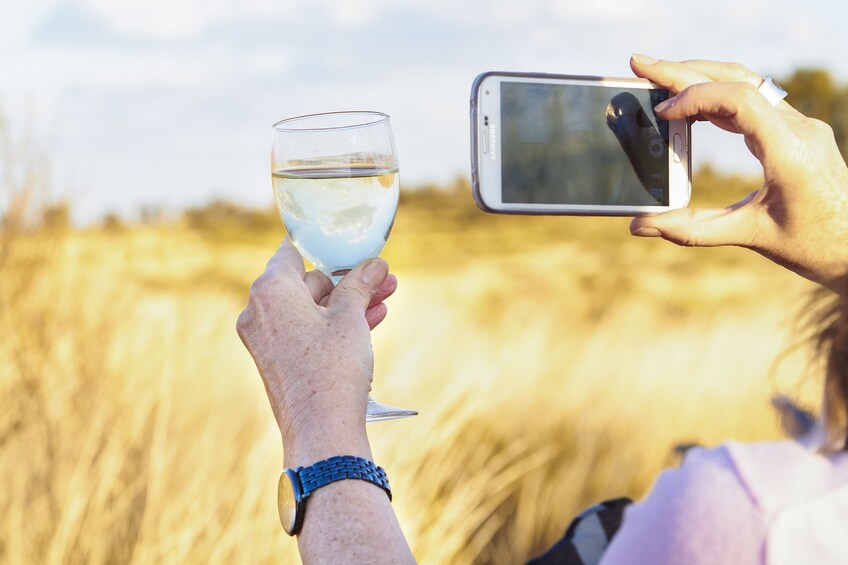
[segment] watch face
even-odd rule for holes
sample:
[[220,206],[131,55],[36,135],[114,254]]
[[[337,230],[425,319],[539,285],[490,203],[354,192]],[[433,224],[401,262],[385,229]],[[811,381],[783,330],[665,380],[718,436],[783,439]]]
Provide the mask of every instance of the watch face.
[[296,533],[296,525],[298,521],[298,514],[297,509],[298,505],[297,494],[301,490],[292,482],[298,479],[290,475],[291,470],[287,469],[281,474],[278,485],[278,510],[281,523],[285,531],[290,535],[294,535]]

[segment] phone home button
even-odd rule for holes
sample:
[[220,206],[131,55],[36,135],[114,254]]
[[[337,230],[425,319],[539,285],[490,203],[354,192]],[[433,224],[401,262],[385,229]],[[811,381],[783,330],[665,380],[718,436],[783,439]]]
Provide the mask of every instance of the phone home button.
[[682,138],[680,134],[674,134],[673,139],[673,158],[676,163],[679,163],[681,159],[680,156],[682,149]]

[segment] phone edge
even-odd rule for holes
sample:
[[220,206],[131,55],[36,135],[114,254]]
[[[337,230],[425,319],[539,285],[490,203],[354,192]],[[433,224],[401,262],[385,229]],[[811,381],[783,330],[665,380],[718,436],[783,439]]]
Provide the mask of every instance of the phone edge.
[[644,207],[625,210],[607,210],[603,211],[583,210],[553,211],[531,210],[508,210],[493,208],[485,203],[480,188],[478,153],[479,148],[477,127],[477,114],[479,107],[477,101],[480,84],[490,76],[535,78],[586,80],[599,82],[608,81],[630,82],[649,85],[653,88],[665,88],[649,80],[636,77],[606,77],[598,75],[580,75],[553,73],[506,71],[487,71],[477,75],[472,83],[470,102],[471,173],[472,195],[477,207],[484,212],[497,214],[547,216],[587,216],[632,217],[660,213],[688,207],[691,201],[692,185],[692,168],[691,164],[692,148],[691,123],[687,119],[685,128],[687,153],[686,158],[687,181],[688,187],[685,204],[679,208],[663,208],[659,210],[649,210]]

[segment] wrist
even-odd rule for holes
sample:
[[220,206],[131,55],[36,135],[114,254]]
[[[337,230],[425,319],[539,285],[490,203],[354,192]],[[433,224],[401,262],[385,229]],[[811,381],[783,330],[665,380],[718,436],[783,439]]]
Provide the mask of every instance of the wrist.
[[284,430],[282,435],[284,452],[284,465],[289,468],[311,465],[317,461],[340,455],[351,455],[371,460],[373,459],[365,427],[365,415],[355,421],[351,418],[334,417],[312,418],[302,420]]

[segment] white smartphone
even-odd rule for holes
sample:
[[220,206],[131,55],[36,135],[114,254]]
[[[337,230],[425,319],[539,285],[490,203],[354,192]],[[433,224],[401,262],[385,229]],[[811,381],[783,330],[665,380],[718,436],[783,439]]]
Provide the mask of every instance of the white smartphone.
[[635,215],[660,212],[687,206],[690,196],[690,129],[688,120],[664,121],[656,117],[652,108],[670,96],[667,90],[642,79],[635,79],[529,73],[489,72],[478,76],[473,83],[471,98],[472,180],[474,198],[480,208],[488,212],[524,214],[603,215]]

